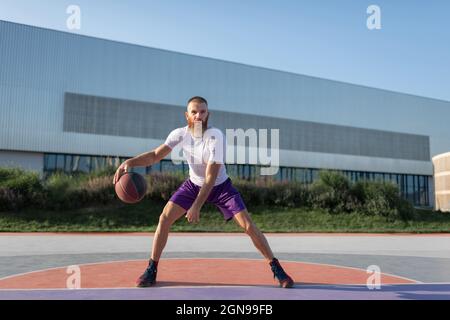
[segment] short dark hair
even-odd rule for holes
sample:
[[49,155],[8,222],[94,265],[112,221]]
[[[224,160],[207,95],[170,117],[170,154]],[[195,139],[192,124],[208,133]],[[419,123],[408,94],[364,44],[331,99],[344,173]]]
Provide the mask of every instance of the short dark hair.
[[208,103],[206,99],[200,96],[195,96],[191,98],[188,101],[187,105],[189,105],[189,103],[193,101],[201,103],[206,103],[204,104],[208,105]]

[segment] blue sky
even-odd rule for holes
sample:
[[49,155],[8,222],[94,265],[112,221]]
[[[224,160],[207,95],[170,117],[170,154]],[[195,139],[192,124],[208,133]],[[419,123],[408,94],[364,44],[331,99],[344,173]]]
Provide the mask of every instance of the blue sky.
[[[310,0],[306,1],[296,0],[114,0],[0,0],[0,19],[10,21],[159,48],[297,73],[435,98],[450,101],[450,0],[369,0]],[[66,28],[67,13],[66,8],[73,3],[81,8],[81,30],[73,31]],[[366,8],[374,3],[381,8],[381,30],[368,30]]]

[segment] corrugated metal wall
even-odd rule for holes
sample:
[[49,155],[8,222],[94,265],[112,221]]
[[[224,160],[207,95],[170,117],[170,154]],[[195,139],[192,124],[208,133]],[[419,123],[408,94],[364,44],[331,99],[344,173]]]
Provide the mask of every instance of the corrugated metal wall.
[[[226,129],[279,129],[279,145],[280,149],[376,157],[425,161],[429,161],[429,138],[424,136],[342,126],[286,119],[219,111],[212,111],[210,117],[215,126],[223,130],[224,134]],[[176,106],[135,101],[66,93],[64,111],[64,131],[82,133],[159,139],[163,140],[167,137],[169,129],[185,126],[186,122],[184,115],[185,108]]]

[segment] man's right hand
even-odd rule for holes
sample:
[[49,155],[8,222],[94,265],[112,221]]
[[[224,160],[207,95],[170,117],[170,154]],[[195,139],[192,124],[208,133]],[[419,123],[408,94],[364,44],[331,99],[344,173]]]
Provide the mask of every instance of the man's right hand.
[[121,176],[122,175],[129,170],[129,165],[127,161],[123,162],[118,168],[115,173],[113,180],[113,184],[115,185]]

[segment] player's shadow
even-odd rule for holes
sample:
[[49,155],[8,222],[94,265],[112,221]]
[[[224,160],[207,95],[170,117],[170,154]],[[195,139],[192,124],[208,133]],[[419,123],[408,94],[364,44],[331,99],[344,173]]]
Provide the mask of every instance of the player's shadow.
[[[192,286],[197,287],[212,286],[216,286],[221,287],[219,286],[230,287],[243,287],[264,288],[278,288],[278,284],[274,282],[273,285],[267,284],[250,284],[222,283],[206,282],[172,281],[157,281],[154,287],[173,287]],[[293,288],[302,289],[306,288],[311,289],[317,289],[324,286],[335,286],[330,284],[320,283],[312,283],[310,282],[306,283],[300,282],[296,282]]]
[[[267,285],[257,285],[239,284],[231,283],[229,284],[225,283],[203,282],[198,282],[170,281],[157,281],[154,287],[182,287],[186,286],[201,287],[213,286],[218,287],[222,286],[225,287],[243,287],[241,286],[250,287],[257,287],[255,288],[264,287],[271,287]],[[276,284],[273,285],[276,286]]]
[[[249,284],[241,283],[243,284],[229,283],[225,283],[203,282],[176,281],[157,281],[153,287],[182,287],[186,286],[201,287],[206,287],[210,286],[219,287],[221,286],[226,287],[240,287],[263,288],[279,288],[278,284],[274,281],[273,285],[269,284]],[[320,283],[308,283],[296,282],[293,289],[300,289],[305,288],[308,286],[315,288],[318,286],[324,286],[328,284]]]
[[[338,285],[318,283],[308,283],[296,282],[294,286],[288,290],[308,290],[312,291],[317,290],[321,290],[334,291],[343,293],[348,292],[361,292],[361,298],[364,299],[364,294],[369,293],[377,295],[380,294],[379,298],[383,299],[383,293],[394,293],[396,298],[410,300],[450,300],[450,284],[425,284],[381,285],[381,289],[374,289],[370,290],[366,285]],[[263,285],[234,284],[206,282],[196,282],[166,281],[156,282],[155,287],[213,287],[244,287],[264,289],[275,289],[279,288],[276,284],[272,285],[265,284]],[[375,296],[367,296],[369,298]]]
[[336,285],[313,283],[296,283],[293,289],[308,290],[322,290],[346,292],[377,293],[383,294],[384,293],[395,293],[397,298],[411,300],[450,300],[450,284],[413,284],[381,285],[381,289],[370,289],[364,285]]
[[[450,300],[450,284],[405,284],[381,285],[381,289],[374,289],[370,290],[366,285],[352,285],[336,284],[338,285],[319,283],[312,283],[296,282],[294,286],[288,290],[323,290],[341,292],[361,292],[364,300],[363,293],[371,293],[376,294],[380,293],[381,299],[384,293],[394,293],[396,298],[411,300]],[[201,282],[179,281],[160,281],[155,284],[155,287],[238,287],[261,288],[272,289],[279,288],[275,282],[273,285],[266,284],[256,285],[228,283]]]

